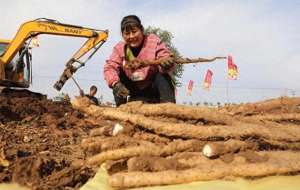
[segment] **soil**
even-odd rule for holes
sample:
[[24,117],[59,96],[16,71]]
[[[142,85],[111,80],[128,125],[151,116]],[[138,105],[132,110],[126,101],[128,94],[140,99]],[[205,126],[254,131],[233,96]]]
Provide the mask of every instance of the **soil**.
[[33,189],[63,189],[67,187],[77,189],[96,173],[93,168],[72,166],[76,161],[84,159],[84,153],[80,146],[82,138],[88,135],[89,131],[94,128],[99,126],[87,121],[88,117],[72,108],[70,103],[66,102],[56,102],[46,99],[46,96],[25,90],[17,91],[7,91],[0,95],[0,149],[2,153],[1,159],[9,162],[9,166],[7,168],[0,163],[0,182],[15,182]]

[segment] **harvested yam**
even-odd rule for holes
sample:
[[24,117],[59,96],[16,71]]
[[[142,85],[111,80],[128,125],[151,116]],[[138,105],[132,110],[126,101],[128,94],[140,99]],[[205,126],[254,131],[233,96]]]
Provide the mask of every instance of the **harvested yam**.
[[[238,139],[242,137],[249,136],[256,136],[267,139],[277,140],[300,141],[300,128],[288,128],[284,126],[276,127],[276,131],[271,128],[261,125],[251,124],[239,122],[235,122],[234,124],[229,126],[223,125],[216,125],[207,127],[205,126],[199,126],[187,124],[180,124],[163,122],[154,120],[138,114],[131,114],[116,110],[108,109],[102,111],[102,117],[109,119],[115,119],[123,121],[128,121],[133,124],[140,126],[148,130],[153,131],[157,134],[160,134],[171,137],[192,138],[203,140],[205,140],[217,137],[227,139],[231,138]],[[92,108],[91,113],[95,112],[99,113],[95,107],[98,106],[91,106],[88,108]],[[90,113],[89,109],[85,110]]]
[[82,139],[81,144],[82,147],[85,147],[89,145],[87,144],[93,143],[99,141],[101,141],[106,138],[110,138],[108,137],[100,137],[96,136],[98,137],[90,137]]
[[105,110],[102,108],[97,109],[97,106],[92,105],[85,109],[84,110],[91,114],[95,113],[100,114],[98,113],[102,112],[102,117],[109,119],[115,119],[123,121],[128,121],[133,124],[138,125],[148,130],[153,131],[158,134],[172,137],[193,138],[197,139],[204,140],[216,137],[227,139],[232,138],[238,139],[244,136],[257,136],[268,139],[279,140],[300,141],[300,128],[295,128],[277,127],[275,131],[267,127],[259,125],[236,122],[231,126],[218,125],[206,127],[204,125],[203,127],[194,125],[186,124],[181,124],[162,122],[154,120],[138,114],[134,114],[126,113],[121,111],[109,109]]
[[290,150],[299,151],[300,149],[300,142],[286,142],[282,141],[268,140],[262,140],[258,142],[259,149],[262,150]]
[[203,147],[204,143],[200,141],[195,140],[191,140],[183,141],[179,140],[168,144],[169,145],[161,147],[159,146],[152,145],[142,146],[144,145],[139,146],[126,148],[103,152],[97,155],[91,157],[86,160],[89,165],[100,164],[106,161],[107,160],[116,160],[120,159],[133,157],[138,156],[165,156],[170,155],[177,152],[188,151],[200,151]]
[[178,161],[180,163],[190,168],[207,166],[208,167],[213,167],[219,165],[223,165],[227,163],[237,164],[254,163],[265,162],[269,159],[267,155],[261,155],[254,151],[247,150],[244,152],[240,152],[236,154],[233,153],[225,155],[215,159],[211,159],[206,157],[198,152],[186,152],[178,153],[172,156],[166,157],[169,159],[174,159]]
[[170,159],[159,157],[139,156],[141,157],[136,157],[130,158],[127,162],[128,170],[129,172],[134,171],[155,171],[174,170],[178,170],[187,169],[188,167],[181,163],[180,163],[175,159],[170,158]]
[[199,157],[206,159],[204,160],[209,160],[208,158],[204,157],[201,153],[197,152],[180,152],[173,154],[174,155],[168,157],[168,158],[183,159],[189,159],[193,157],[197,157],[201,156]]
[[224,108],[231,113],[231,114],[236,115],[248,116],[260,114],[269,113],[287,113],[300,112],[299,108],[300,102],[300,98],[298,97],[292,98],[284,97],[280,97],[282,98],[273,99],[261,102],[255,103],[247,104],[240,106],[236,106],[228,107]]
[[[113,128],[109,128],[108,137],[118,133],[115,140],[111,139],[96,143],[91,140],[88,144],[101,149],[101,153],[87,158],[86,163],[94,166],[105,162],[108,166],[109,173],[113,174],[108,181],[114,187],[122,189],[126,188],[156,185],[186,183],[201,180],[211,180],[220,179],[228,176],[239,177],[256,177],[270,175],[287,174],[300,172],[300,129],[299,125],[300,117],[300,98],[295,99],[281,98],[281,99],[262,102],[255,104],[250,104],[242,106],[226,107],[230,112],[223,109],[213,109],[165,104],[149,105],[138,102],[133,102],[117,108],[100,108],[92,105],[87,107],[77,107],[81,110],[99,120],[105,119],[110,121],[123,123],[133,127],[132,133],[123,133],[123,128],[119,126],[117,132],[113,133]],[[103,131],[101,131],[95,135],[104,135]],[[139,140],[151,143],[139,143]],[[129,139],[123,138],[126,134]],[[254,152],[259,150],[264,152]]]
[[200,167],[184,170],[176,171],[172,170],[157,172],[138,172],[118,173],[113,175],[109,177],[109,183],[112,187],[119,188],[127,188],[147,186],[164,185],[187,183],[195,181],[200,181],[220,179],[227,176],[244,177],[255,177],[273,175],[286,174],[300,171],[300,153],[279,151],[277,152],[259,152],[258,154],[262,156],[267,155],[269,158],[268,162],[252,163],[246,163],[238,164],[234,162],[227,164],[203,165]]
[[212,108],[200,107],[187,106],[177,105],[172,103],[152,104],[144,104],[141,102],[131,102],[124,105],[120,106],[120,110],[125,112],[137,114],[142,114],[146,116],[166,116],[170,118],[171,117],[179,119],[192,120],[203,120],[205,123],[227,125],[232,123],[232,119],[230,115],[221,112],[216,109]]
[[211,142],[207,144],[203,147],[202,154],[209,158],[211,158],[215,157],[228,153],[235,153],[233,152],[241,151],[247,149],[257,149],[257,147],[256,143],[243,141],[235,140],[230,140],[223,142],[224,141],[218,142]]
[[[249,150],[244,151],[246,152],[242,152],[238,153],[238,158],[239,158],[240,157],[245,158],[241,160],[245,162],[246,163],[256,163],[267,162],[269,159],[268,154],[260,154],[257,152],[256,152]],[[238,159],[236,159],[238,160],[240,159]],[[233,161],[235,161],[234,159]]]
[[252,116],[247,118],[247,121],[251,120],[258,121],[270,121],[282,124],[294,124],[299,125],[300,123],[300,113],[285,113],[281,114],[272,114],[258,115]]
[[115,126],[105,126],[103,127],[94,129],[90,131],[90,136],[103,136],[101,135],[108,136],[112,136],[112,131],[114,127]]
[[135,146],[137,147],[131,147],[127,148],[119,149],[103,152],[97,155],[91,157],[87,159],[87,164],[92,165],[98,164],[99,165],[104,162],[108,160],[115,160],[132,157],[137,156],[145,155],[154,156],[159,156],[160,154],[160,149],[155,146],[153,147],[139,146]]
[[115,173],[123,171],[127,171],[127,159],[122,159],[115,161],[111,160],[107,161],[104,166],[108,174],[111,175]]
[[176,140],[166,145],[168,146],[163,146],[161,150],[161,155],[164,156],[173,154],[176,152],[188,151],[192,152],[199,151],[199,153],[202,149],[205,143],[205,142],[197,140],[188,140],[184,141],[180,140]]
[[156,133],[171,137],[192,138],[203,140],[211,139],[212,138],[217,137],[226,139],[231,138],[239,139],[240,137],[249,136],[256,136],[268,139],[296,141],[300,140],[300,128],[293,128],[279,127],[275,130],[270,129],[270,128],[258,125],[241,123],[236,122],[234,126],[226,126],[218,125],[206,127],[201,127],[193,125],[185,124],[181,124],[162,122],[146,118],[146,117],[134,115],[127,117],[121,113],[116,113],[114,118],[117,119],[118,118],[122,120],[125,119],[133,123]]
[[90,136],[102,136],[100,135],[109,136],[117,136],[119,134],[128,134],[130,137],[134,132],[134,127],[129,125],[122,125],[118,123],[116,123],[112,126],[106,126],[101,128],[97,128],[92,130],[91,129]]
[[171,139],[154,134],[145,132],[136,132],[133,136],[133,138],[149,141],[155,143],[159,143],[166,144],[170,142],[171,140]]
[[[202,151],[205,156],[212,157],[219,156],[223,154],[234,152],[247,149],[260,150],[300,150],[300,142],[288,142],[262,139],[257,141],[248,141],[230,140],[226,141],[210,142],[204,146],[207,141],[189,141],[194,142],[194,146],[185,144],[188,146],[181,148],[191,151],[193,150],[198,151]],[[171,141],[171,140],[164,137],[160,137],[156,135],[149,133],[136,133],[133,138],[128,136],[112,137],[95,137],[91,138],[83,139],[81,145],[85,151],[91,154],[100,153],[98,152],[117,149],[129,147],[134,147],[142,145],[150,145],[150,146],[155,144],[160,145],[164,145]],[[177,143],[180,141],[175,141],[167,147],[176,146],[181,146],[181,143]],[[154,140],[151,138],[163,138],[159,140]],[[210,148],[210,152],[208,151],[208,147]],[[148,138],[141,138],[146,136]],[[192,149],[188,148],[193,147]],[[164,149],[167,150],[167,148]]]
[[178,163],[182,164],[187,167],[189,168],[193,168],[198,166],[209,165],[223,164],[223,161],[220,159],[210,159],[204,156],[199,152],[183,152],[181,153],[177,153],[171,156],[167,157],[169,159],[173,159],[178,161]]
[[118,149],[126,147],[129,147],[143,145],[148,146],[146,145],[152,146],[150,145],[154,146],[154,144],[150,142],[137,139],[126,136],[119,136],[117,137],[108,137],[100,139],[98,137],[94,142],[86,143],[82,143],[81,147],[82,146],[87,152],[98,152],[110,150]]
[[207,156],[208,158],[215,157],[225,154],[229,153],[233,153],[246,150],[300,150],[300,143],[298,142],[290,142],[280,141],[261,139],[259,140],[249,141],[229,140],[227,141],[211,142],[207,144],[203,147],[203,155]]

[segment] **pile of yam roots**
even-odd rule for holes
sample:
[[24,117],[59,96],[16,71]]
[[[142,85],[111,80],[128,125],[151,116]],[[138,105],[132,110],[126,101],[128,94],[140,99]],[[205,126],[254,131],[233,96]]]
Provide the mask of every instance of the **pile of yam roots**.
[[[93,122],[97,123],[103,127],[93,129],[88,137],[81,141],[86,154],[85,164],[93,167],[102,165],[107,171],[109,175],[108,182],[110,186],[121,189],[137,187],[189,183],[189,182],[222,179],[232,179],[237,177],[254,178],[275,175],[297,175],[300,170],[300,98],[291,98],[284,97],[280,98],[251,104],[215,108],[187,106],[168,103],[164,104],[144,104],[140,102],[132,102],[117,108],[103,107],[87,104],[82,97],[72,102],[74,108],[78,109],[94,117]],[[110,121],[104,125],[100,124],[104,121]]]

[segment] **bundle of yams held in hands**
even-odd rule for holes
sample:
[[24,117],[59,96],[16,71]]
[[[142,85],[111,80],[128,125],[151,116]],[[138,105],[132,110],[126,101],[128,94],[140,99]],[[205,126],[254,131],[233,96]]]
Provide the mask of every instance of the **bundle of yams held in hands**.
[[131,61],[127,61],[124,66],[127,69],[132,69],[132,70],[151,65],[160,65],[163,67],[168,67],[174,64],[186,64],[193,63],[208,62],[212,62],[218,59],[226,59],[227,57],[218,56],[210,59],[204,58],[196,58],[192,59],[188,58],[178,57],[172,55],[167,57],[166,57],[155,60],[142,60],[138,58],[135,58],[135,59]]

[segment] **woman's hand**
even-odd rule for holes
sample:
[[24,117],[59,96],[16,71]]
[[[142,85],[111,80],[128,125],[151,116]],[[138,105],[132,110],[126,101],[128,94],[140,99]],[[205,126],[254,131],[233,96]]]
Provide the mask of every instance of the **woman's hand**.
[[160,64],[162,68],[167,70],[171,68],[174,64],[175,63],[175,59],[171,56],[170,57],[162,58],[157,61],[161,63]]
[[129,94],[129,91],[120,81],[118,82],[115,84],[114,83],[113,89],[113,93],[117,96],[122,98],[126,98]]

